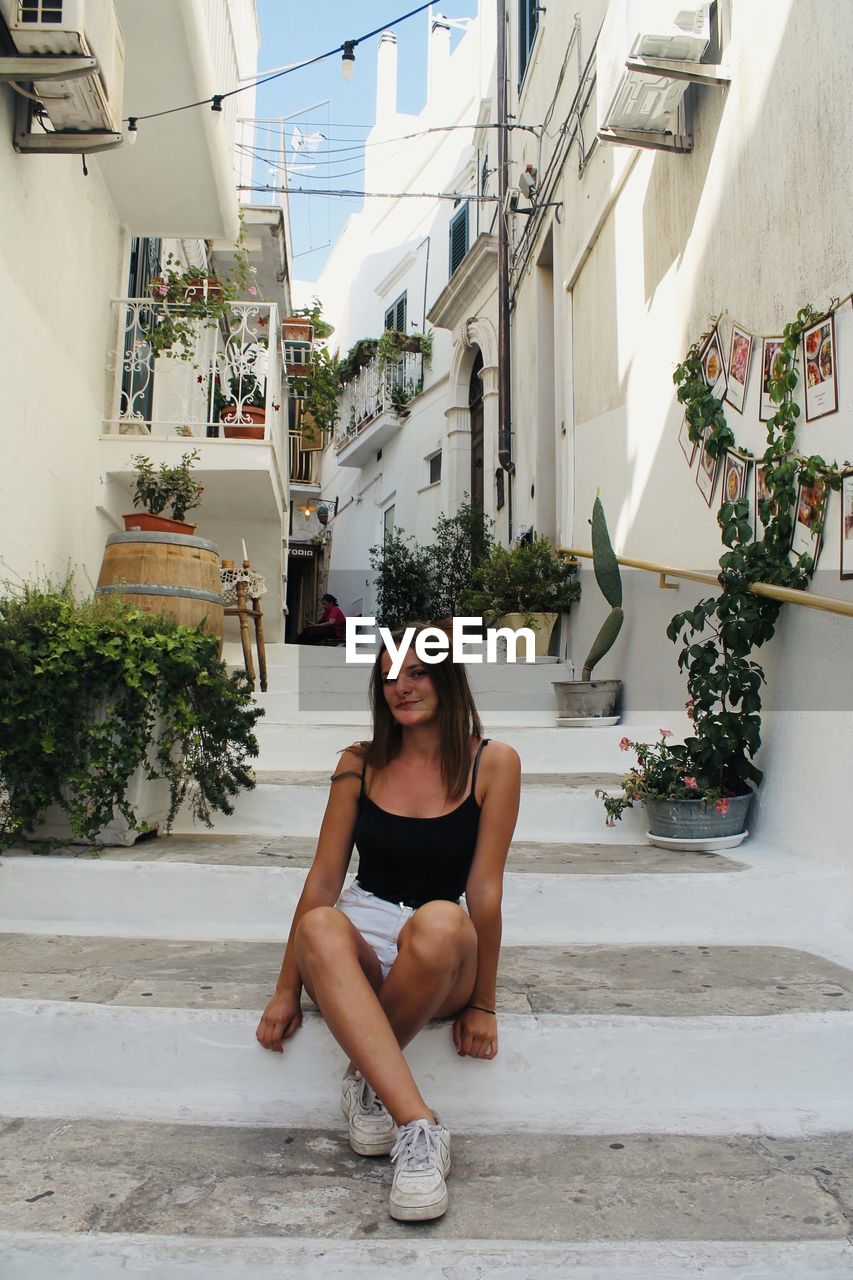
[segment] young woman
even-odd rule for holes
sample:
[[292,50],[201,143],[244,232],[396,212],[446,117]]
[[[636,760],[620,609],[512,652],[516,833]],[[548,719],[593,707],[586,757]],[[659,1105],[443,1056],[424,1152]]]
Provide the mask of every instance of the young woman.
[[[494,999],[501,934],[502,876],[519,806],[520,764],[517,753],[506,744],[484,739],[464,667],[446,658],[438,664],[423,665],[411,647],[395,680],[390,678],[391,655],[382,649],[372,671],[370,690],[374,727],[373,740],[346,749],[334,774],[315,858],[296,909],[276,990],[261,1018],[256,1035],[262,1046],[277,1052],[302,1023],[300,997],[303,986],[318,1006],[332,1034],[350,1058],[341,1090],[352,1149],[363,1155],[391,1154],[394,1167],[389,1211],[400,1221],[441,1217],[448,1205],[445,1179],[450,1169],[450,1135],[419,1090],[402,1050],[431,1018],[452,1016],[455,1052],[490,1062],[499,1051]],[[358,879],[341,895],[354,843],[359,852]],[[468,912],[458,903],[464,892]]]

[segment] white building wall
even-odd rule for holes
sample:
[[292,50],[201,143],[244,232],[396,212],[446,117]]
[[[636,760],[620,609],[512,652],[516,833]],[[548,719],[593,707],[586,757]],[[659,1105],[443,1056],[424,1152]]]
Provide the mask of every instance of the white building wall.
[[[106,537],[121,526],[121,513],[130,510],[130,460],[111,467],[100,440],[104,419],[115,416],[117,314],[111,300],[126,296],[132,227],[122,226],[115,192],[121,181],[109,164],[119,158],[130,167],[147,164],[142,122],[138,146],[88,158],[88,177],[78,155],[17,155],[12,146],[15,95],[9,86],[0,85],[0,372],[5,408],[2,418],[3,465],[0,469],[0,578],[13,583],[74,573],[78,593],[89,593],[97,580]],[[283,476],[275,466],[265,479],[266,507],[240,495],[258,493],[257,454],[239,444],[221,451],[211,464],[203,503],[197,514],[200,535],[218,539],[222,555],[240,559],[242,538],[268,580],[268,637],[279,639],[282,604],[282,510],[286,501],[286,431],[282,437]],[[204,47],[193,50],[198,61],[210,66],[217,88],[228,89],[256,66],[258,34],[255,0],[192,0],[183,16],[199,20]],[[141,30],[129,24],[127,101],[137,93],[140,66],[156,55],[155,40],[179,17],[158,4]],[[171,463],[196,442],[174,437],[166,446],[140,435],[117,442],[125,452],[144,452]],[[207,250],[202,239],[163,243],[163,258],[171,248],[184,261],[205,265]],[[187,211],[187,201],[199,197],[173,185],[172,205],[184,222],[217,220],[200,204],[196,215]],[[161,385],[181,378],[194,386],[196,369],[182,362],[162,360],[157,368]],[[174,105],[193,86],[188,69],[185,82],[160,87]],[[197,149],[193,162],[218,172],[214,156]],[[181,147],[177,144],[164,162],[160,191]],[[238,99],[230,99],[224,130],[236,113]],[[240,109],[251,110],[254,94],[248,93]],[[146,32],[152,47],[139,46]],[[236,214],[237,193],[230,197]]]
[[[713,315],[723,313],[724,333],[733,318],[760,336],[775,334],[808,301],[819,307],[848,294],[853,273],[847,209],[853,137],[849,100],[853,11],[841,0],[733,0],[720,5],[731,86],[696,91],[692,155],[673,155],[591,143],[595,128],[595,98],[583,118],[587,163],[580,177],[575,145],[554,197],[563,207],[540,231],[537,253],[550,227],[553,235],[560,360],[554,428],[562,488],[556,517],[564,545],[589,546],[588,517],[599,489],[617,549],[623,555],[712,570],[722,551],[716,519],[697,489],[676,440],[682,416],[672,381],[673,368]],[[849,858],[851,740],[849,663],[850,621],[788,606],[770,648],[758,655],[768,673],[762,763],[767,772],[756,819],[765,835],[822,858]],[[702,597],[702,589],[683,582],[677,592],[660,592],[654,576],[627,573],[627,623],[621,639],[597,674],[625,676],[628,712],[679,706],[686,695],[664,627],[672,614]],[[536,279],[534,266],[519,287],[513,326],[519,520],[534,510],[524,495],[537,477],[532,424],[541,405]],[[840,413],[800,427],[802,449],[841,461],[849,457],[853,412],[853,312],[838,313]],[[518,107],[521,120],[541,120],[549,105],[572,26],[572,17],[549,5],[539,35],[537,56]],[[815,590],[850,600],[851,583],[838,581],[839,499],[832,500]],[[586,596],[572,617],[571,653],[580,662],[606,609],[589,574],[583,574]],[[760,351],[754,357],[745,413],[728,415],[739,444],[761,453],[765,431],[757,416]],[[587,60],[606,5],[580,5],[582,63]],[[561,122],[579,81],[573,52],[554,123]],[[561,434],[560,388],[566,399],[566,437]],[[531,158],[531,142],[513,156],[518,165]]]
[[[332,446],[325,453],[322,477],[324,497],[339,497],[338,515],[333,525],[330,587],[345,605],[364,594],[364,613],[371,612],[374,599],[368,549],[382,541],[384,511],[393,503],[396,525],[426,543],[439,512],[454,509],[447,487],[447,377],[454,349],[451,333],[435,328],[431,368],[425,371],[424,391],[411,402],[411,414],[382,449],[382,457],[358,469],[338,467]],[[365,189],[390,193],[462,191],[476,193],[477,154],[471,146],[481,98],[487,94],[494,53],[494,16],[488,4],[450,55],[447,30],[435,30],[430,47],[430,96],[420,116],[405,116],[396,111],[396,45],[386,36],[380,44],[376,124],[367,139]],[[427,313],[449,277],[449,223],[456,209],[450,199],[366,199],[364,210],[350,218],[316,286],[326,316],[335,326],[334,342],[343,356],[357,338],[381,336],[386,309],[406,291],[410,332],[431,328]],[[428,455],[442,448],[442,482],[429,486]],[[473,200],[469,207],[469,245],[478,233],[478,209]],[[424,133],[433,126],[471,124],[471,128]],[[492,145],[488,157],[494,166],[497,151]]]
[[69,570],[76,570],[81,591],[96,580],[108,524],[97,510],[99,499],[97,452],[106,385],[105,357],[110,344],[110,299],[121,291],[127,244],[96,164],[91,161],[85,178],[79,156],[19,156],[12,148],[13,91],[0,85],[0,355],[5,402],[0,427],[4,460],[0,472],[0,578],[16,582],[38,575],[63,578]]

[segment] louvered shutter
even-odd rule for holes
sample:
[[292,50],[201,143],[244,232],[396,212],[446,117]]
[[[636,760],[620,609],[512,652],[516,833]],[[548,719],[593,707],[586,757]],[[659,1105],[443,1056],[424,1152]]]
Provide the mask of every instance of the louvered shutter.
[[449,273],[451,277],[460,265],[468,250],[468,206],[466,202],[452,218],[449,230]]

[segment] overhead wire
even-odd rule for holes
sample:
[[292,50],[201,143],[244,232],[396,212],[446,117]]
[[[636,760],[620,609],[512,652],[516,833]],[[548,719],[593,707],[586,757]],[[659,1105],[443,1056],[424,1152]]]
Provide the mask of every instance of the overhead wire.
[[344,42],[325,52],[271,74],[243,82],[233,89],[198,100],[147,114],[129,115],[124,118],[124,123],[137,122],[158,118],[205,106],[214,106],[218,103],[217,110],[221,110],[221,103],[227,99],[249,90],[267,84],[284,76],[306,68],[344,51],[347,44],[352,48],[373,37],[400,24],[410,18],[430,8],[433,0],[428,1],[384,24],[352,40]]

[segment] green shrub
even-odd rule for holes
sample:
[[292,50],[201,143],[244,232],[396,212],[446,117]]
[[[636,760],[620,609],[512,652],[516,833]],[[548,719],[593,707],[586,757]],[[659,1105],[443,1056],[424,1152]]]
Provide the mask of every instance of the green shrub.
[[160,615],[143,612],[112,596],[76,602],[69,581],[63,585],[26,585],[0,599],[0,849],[33,829],[49,805],[57,803],[67,812],[74,835],[92,841],[117,809],[135,830],[143,829],[124,797],[128,780],[140,765],[149,778],[167,778],[170,794],[167,831],[185,799],[196,817],[210,827],[212,811],[233,812],[232,800],[241,789],[255,786],[248,762],[259,753],[252,727],[263,713],[253,705],[250,684],[243,673],[229,675],[219,656],[219,639]]

